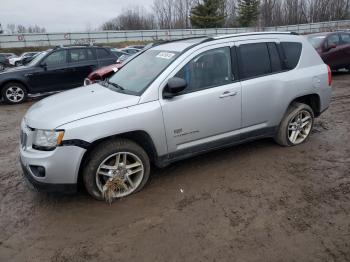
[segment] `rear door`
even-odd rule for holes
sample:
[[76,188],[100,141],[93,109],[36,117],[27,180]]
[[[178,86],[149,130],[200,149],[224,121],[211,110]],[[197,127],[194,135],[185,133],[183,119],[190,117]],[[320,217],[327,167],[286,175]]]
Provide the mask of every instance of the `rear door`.
[[236,43],[239,66],[239,71],[242,88],[242,129],[241,138],[243,139],[252,136],[263,136],[271,133],[279,120],[279,115],[275,112],[281,112],[280,94],[282,90],[281,76],[275,76],[284,71],[283,67],[278,40],[270,39],[260,40],[240,41]]
[[40,66],[36,72],[26,75],[31,86],[34,92],[48,92],[61,90],[65,89],[71,85],[69,77],[70,75],[70,69],[68,63],[68,51],[65,49],[54,51],[48,55],[41,61]]
[[93,52],[91,48],[74,48],[69,50],[69,60],[68,58],[70,71],[69,77],[70,85],[71,86],[67,86],[66,89],[71,88],[82,86],[85,78],[92,72],[98,68],[98,65],[95,53]]
[[104,48],[95,48],[98,61],[99,68],[100,67],[107,66],[116,63],[117,59],[110,51]]

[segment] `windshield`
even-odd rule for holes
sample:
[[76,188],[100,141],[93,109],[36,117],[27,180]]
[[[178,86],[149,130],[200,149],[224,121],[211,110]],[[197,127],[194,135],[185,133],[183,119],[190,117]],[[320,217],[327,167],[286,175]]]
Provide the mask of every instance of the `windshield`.
[[321,45],[323,41],[326,37],[327,36],[310,36],[307,38],[310,43],[311,43],[314,48],[319,48]]
[[123,67],[114,75],[109,79],[110,82],[121,87],[127,93],[138,95],[140,95],[154,80],[171,62],[175,60],[179,53],[171,51],[148,50],[133,59]]
[[45,55],[46,57],[47,52],[45,51],[43,52],[42,52],[36,55],[33,60],[29,63],[28,62],[27,66],[31,66],[36,65]]

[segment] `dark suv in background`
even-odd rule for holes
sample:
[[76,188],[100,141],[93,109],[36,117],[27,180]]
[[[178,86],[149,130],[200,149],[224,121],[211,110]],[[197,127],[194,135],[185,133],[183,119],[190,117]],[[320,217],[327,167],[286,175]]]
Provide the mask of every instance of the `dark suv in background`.
[[325,63],[330,66],[333,70],[346,69],[350,70],[350,32],[334,32],[332,33],[321,33],[308,35],[307,38],[317,51]]
[[0,84],[1,96],[6,103],[13,104],[21,103],[27,99],[28,94],[34,94],[61,91],[81,86],[85,77],[95,70],[101,67],[116,63],[117,57],[107,48],[95,46],[68,46],[64,47],[58,47],[43,52],[36,56],[28,65],[6,70],[0,73]]

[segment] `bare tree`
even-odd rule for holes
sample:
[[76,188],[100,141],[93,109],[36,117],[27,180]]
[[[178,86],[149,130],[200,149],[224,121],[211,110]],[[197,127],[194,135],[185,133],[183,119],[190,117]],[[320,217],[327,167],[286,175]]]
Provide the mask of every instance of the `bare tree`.
[[21,25],[17,25],[17,33],[27,33],[27,30],[25,26]]
[[105,30],[142,30],[153,29],[155,26],[155,21],[154,17],[150,14],[148,14],[143,8],[137,7],[132,8],[134,9],[130,9],[122,12],[122,14],[117,17],[106,22],[102,25],[102,29]]
[[177,0],[154,0],[153,6],[153,10],[157,19],[157,21],[159,28],[165,29],[169,29],[174,28],[174,20],[175,14],[174,16],[175,6],[175,1]]
[[16,30],[16,25],[14,24],[7,24],[7,30],[12,34],[14,34]]

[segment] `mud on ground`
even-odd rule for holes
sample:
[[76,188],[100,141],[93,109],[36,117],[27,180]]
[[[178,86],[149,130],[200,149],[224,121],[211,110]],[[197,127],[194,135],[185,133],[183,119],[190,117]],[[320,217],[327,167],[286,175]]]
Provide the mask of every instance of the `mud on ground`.
[[32,102],[17,106],[0,105],[0,261],[202,261],[350,261],[350,73],[334,75],[334,97],[329,110],[317,120],[311,140],[301,146],[283,149],[271,140],[263,140],[215,152],[177,163],[163,170],[154,170],[149,184],[143,191],[128,198],[115,202],[112,206],[92,200],[84,191],[72,196],[50,196],[30,191],[22,180],[17,151],[20,120]]

